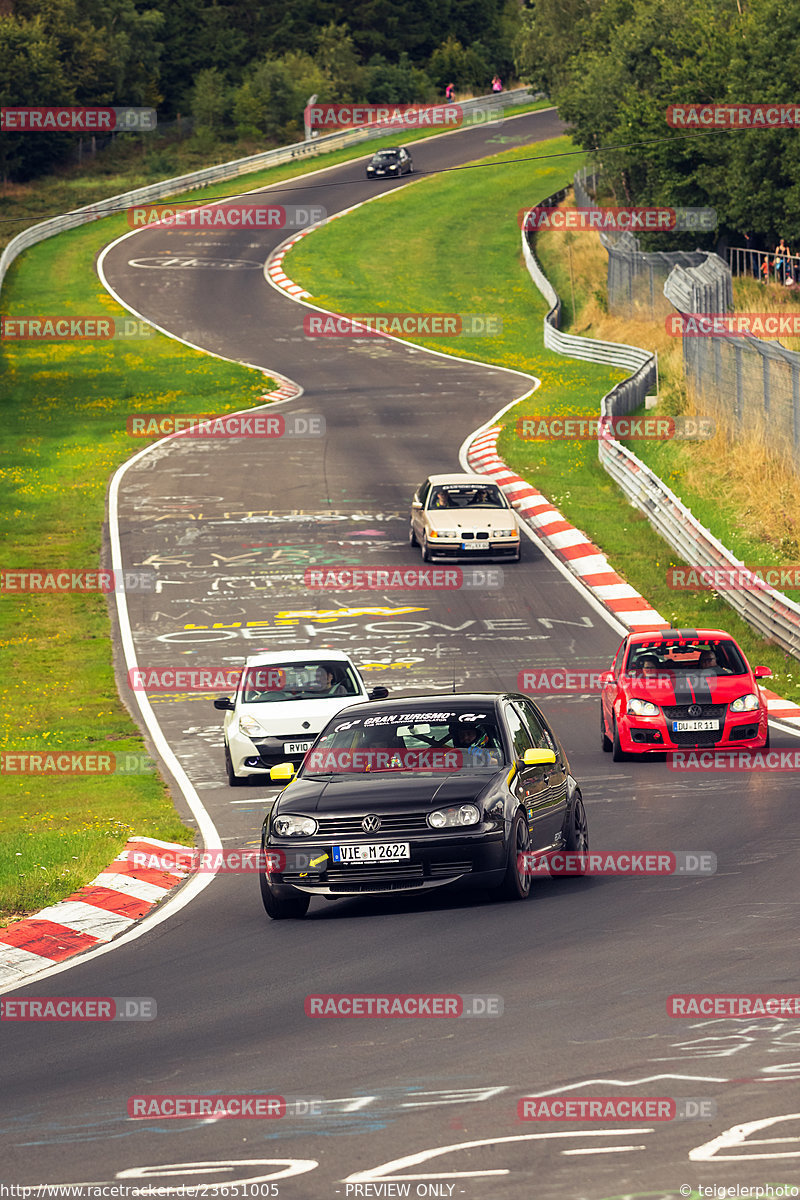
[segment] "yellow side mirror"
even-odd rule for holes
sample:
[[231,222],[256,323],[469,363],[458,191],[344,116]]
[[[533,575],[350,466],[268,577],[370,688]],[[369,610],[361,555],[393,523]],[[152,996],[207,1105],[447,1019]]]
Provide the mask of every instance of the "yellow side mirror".
[[292,780],[296,773],[294,765],[288,761],[277,765],[270,769],[270,779],[274,782],[288,782]]
[[524,752],[523,763],[525,766],[549,764],[554,764],[556,761],[555,753],[551,750],[547,749],[534,749],[530,748]]

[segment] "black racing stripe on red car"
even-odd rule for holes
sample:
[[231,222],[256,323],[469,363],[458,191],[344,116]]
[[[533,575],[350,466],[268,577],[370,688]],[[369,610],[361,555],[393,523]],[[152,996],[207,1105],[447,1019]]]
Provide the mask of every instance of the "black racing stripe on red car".
[[697,629],[669,629],[661,632],[661,638],[662,642],[671,642],[680,641],[697,640],[699,636]]
[[709,679],[698,672],[690,672],[683,675],[677,674],[673,685],[677,704],[681,705],[698,704],[709,704],[713,703],[712,691]]

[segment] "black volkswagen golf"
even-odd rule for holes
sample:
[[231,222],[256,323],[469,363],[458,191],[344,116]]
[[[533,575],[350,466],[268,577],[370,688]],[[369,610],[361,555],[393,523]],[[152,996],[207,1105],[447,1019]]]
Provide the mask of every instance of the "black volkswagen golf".
[[260,877],[264,907],[272,919],[303,917],[313,895],[329,899],[366,894],[419,891],[461,881],[475,887],[494,888],[509,901],[527,898],[531,886],[530,858],[563,849],[580,853],[588,849],[588,829],[579,786],[571,773],[566,754],[537,704],[519,693],[480,693],[461,695],[426,695],[357,704],[342,711],[327,724],[298,770],[287,762],[271,769],[274,782],[287,782],[263,824],[262,843],[266,865]]

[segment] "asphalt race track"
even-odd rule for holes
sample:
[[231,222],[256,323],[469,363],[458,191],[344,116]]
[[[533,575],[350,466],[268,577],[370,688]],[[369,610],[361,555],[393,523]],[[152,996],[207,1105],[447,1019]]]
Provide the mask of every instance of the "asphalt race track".
[[[519,905],[450,890],[395,900],[314,901],[304,922],[268,922],[254,874],[220,874],[186,907],[135,941],[19,991],[16,995],[154,997],[159,1011],[152,1022],[3,1024],[3,1178],[22,1184],[204,1185],[196,1195],[272,1195],[309,1200],[405,1194],[492,1200],[545,1200],[674,1194],[683,1186],[798,1182],[800,1029],[791,1019],[672,1019],[666,998],[675,993],[797,992],[797,778],[785,775],[681,775],[660,761],[613,764],[599,747],[597,697],[543,697],[583,789],[593,849],[712,851],[719,868],[713,877],[543,879]],[[187,341],[285,375],[305,390],[281,412],[325,417],[325,439],[172,441],[128,469],[120,490],[121,543],[126,567],[155,566],[161,590],[130,599],[135,646],[141,666],[234,665],[262,648],[337,647],[372,667],[366,677],[393,690],[512,688],[526,665],[605,666],[621,635],[528,540],[519,566],[505,565],[502,590],[307,594],[304,568],[327,563],[420,564],[406,537],[411,490],[432,470],[458,470],[463,439],[531,385],[520,374],[436,357],[393,341],[305,339],[302,307],[268,285],[260,267],[286,233],[149,229],[116,243],[103,262],[107,282],[131,309]],[[228,847],[255,845],[271,787],[228,788],[222,766],[221,719],[207,695],[151,695],[160,725]],[[502,1016],[448,1020],[313,1020],[303,1010],[308,992],[473,994],[503,997]],[[129,1120],[126,1107],[132,1095],[274,1094],[320,1101],[312,1113],[275,1120]],[[516,1102],[523,1096],[691,1097],[706,1104],[701,1118],[669,1121],[520,1121]],[[560,132],[557,116],[548,111],[414,145],[417,170],[436,170]],[[297,181],[289,199],[337,211],[396,184],[368,184],[358,161]],[[204,270],[203,258],[258,265]],[[789,735],[772,730],[772,746],[795,746]]]

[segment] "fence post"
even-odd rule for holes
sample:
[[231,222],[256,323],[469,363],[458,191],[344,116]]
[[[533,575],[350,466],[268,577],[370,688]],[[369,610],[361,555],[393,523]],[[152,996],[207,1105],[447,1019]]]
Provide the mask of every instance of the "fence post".
[[800,447],[800,364],[796,363],[792,363],[792,409],[793,441],[793,456],[798,462]]
[[741,428],[743,420],[743,381],[742,358],[742,345],[734,341],[733,346],[735,357],[736,389],[735,414],[737,428]]

